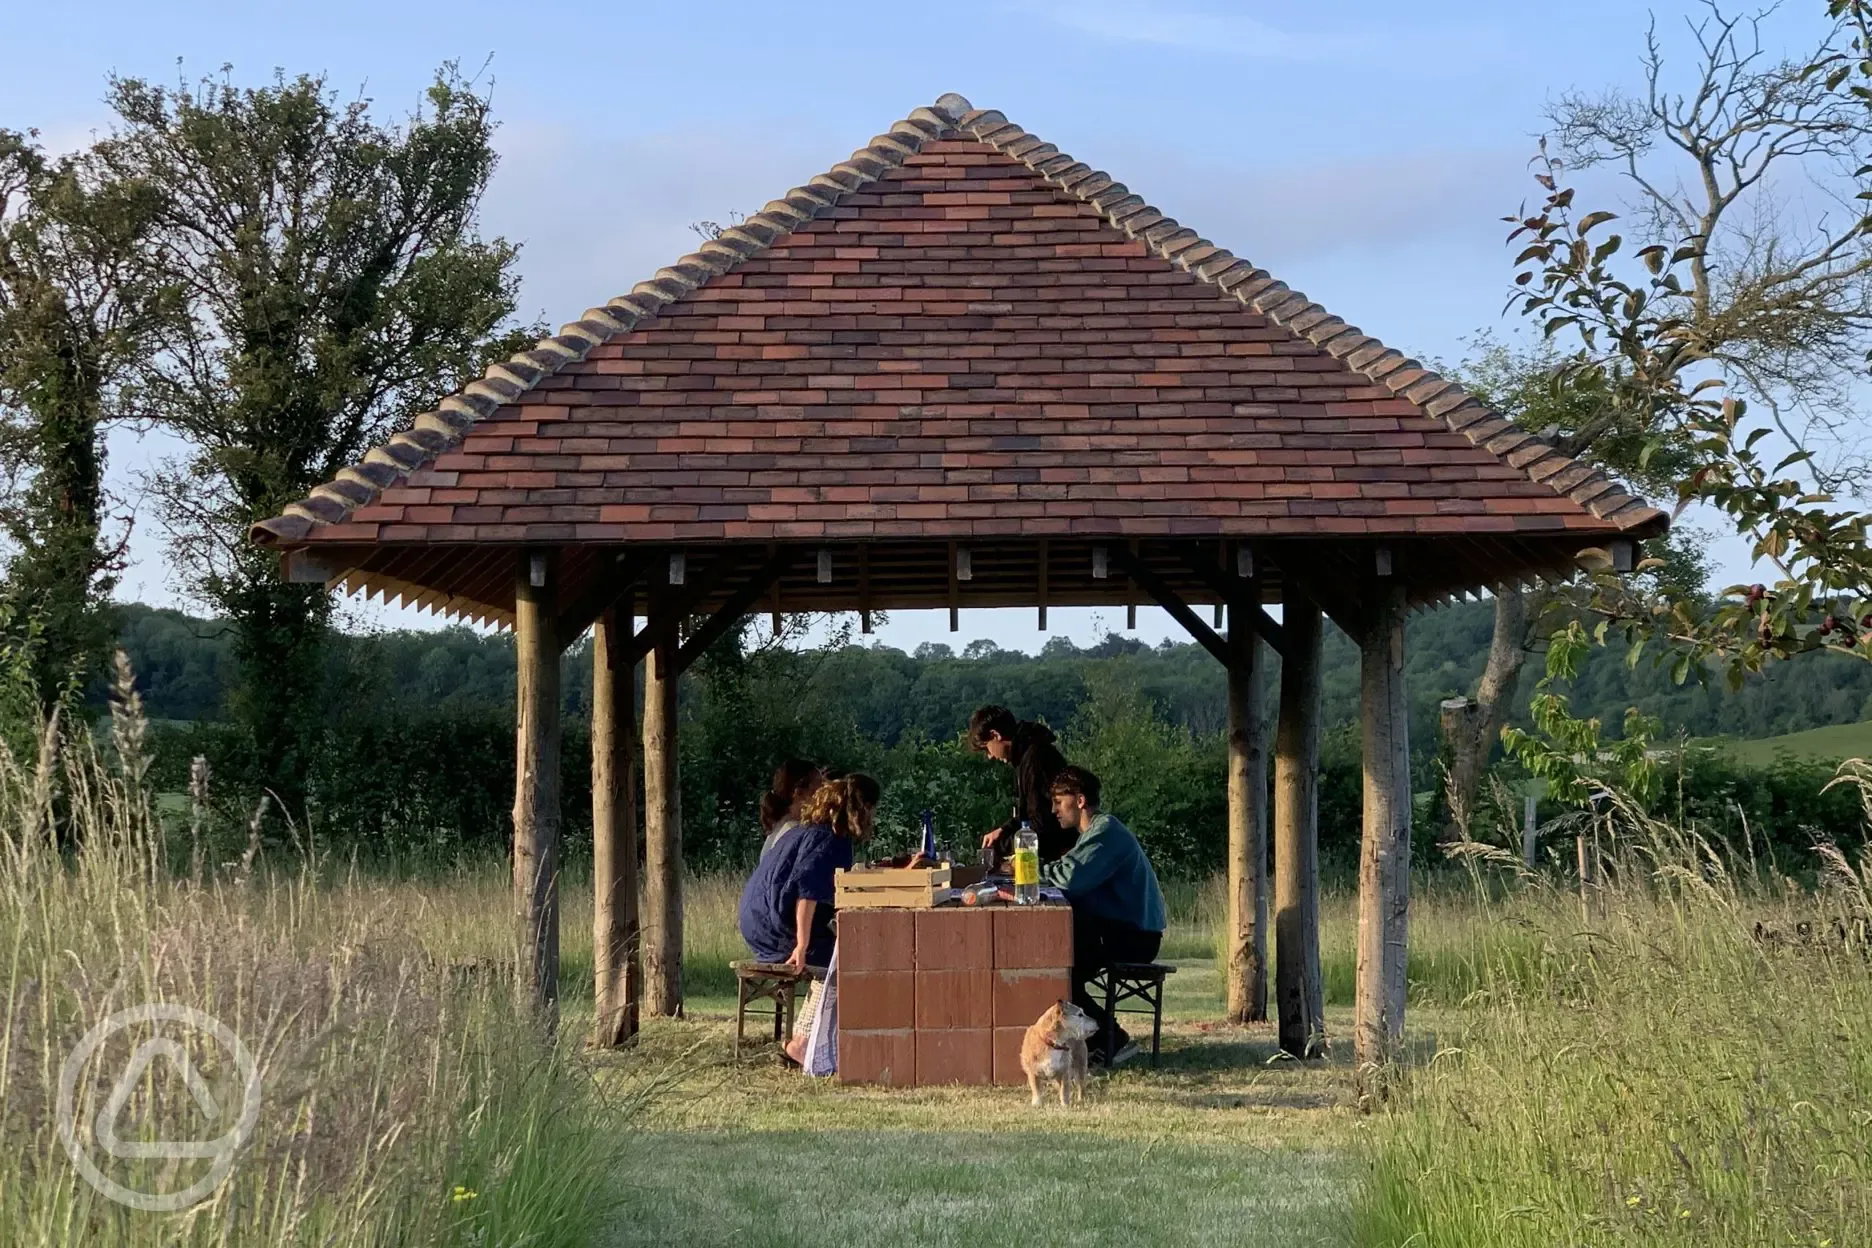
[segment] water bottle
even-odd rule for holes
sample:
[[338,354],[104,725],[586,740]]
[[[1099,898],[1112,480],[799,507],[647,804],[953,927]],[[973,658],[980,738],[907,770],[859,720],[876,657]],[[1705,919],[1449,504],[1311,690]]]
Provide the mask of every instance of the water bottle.
[[926,809],[920,813],[922,832],[921,852],[927,861],[934,863],[938,857],[933,824],[934,816],[932,810]]
[[1012,863],[1012,871],[1016,904],[1036,904],[1039,900],[1039,861],[1038,838],[1028,821],[1024,820],[1015,836]]

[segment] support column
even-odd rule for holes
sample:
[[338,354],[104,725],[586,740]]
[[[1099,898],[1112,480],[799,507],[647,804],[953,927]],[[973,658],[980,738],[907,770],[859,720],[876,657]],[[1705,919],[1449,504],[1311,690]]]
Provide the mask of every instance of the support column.
[[683,938],[681,821],[677,743],[678,677],[678,641],[673,636],[653,649],[646,660],[644,717],[645,875],[643,928],[644,1010],[651,1015],[681,1016]]
[[1404,594],[1401,586],[1380,581],[1361,642],[1363,805],[1356,970],[1355,1058],[1362,1098],[1368,1105],[1388,1095],[1390,1070],[1403,1035],[1406,982],[1405,955],[1411,825],[1411,800],[1406,696],[1404,685]]
[[514,624],[517,677],[516,695],[516,787],[513,814],[513,874],[517,945],[517,979],[522,1005],[535,1011],[550,1029],[557,1024],[559,930],[557,855],[560,820],[560,679],[555,607],[555,561],[545,552],[521,552],[516,580]]
[[598,1048],[617,1048],[628,1042],[638,1032],[642,983],[638,899],[638,827],[635,767],[635,665],[617,656],[632,630],[632,596],[626,593],[619,606],[604,613],[594,630],[591,744],[594,901],[594,1020],[592,1042]]
[[1319,756],[1322,715],[1321,643],[1322,619],[1319,607],[1290,585],[1284,593],[1282,626],[1289,651],[1282,662],[1275,753],[1274,839],[1274,917],[1276,994],[1280,1048],[1297,1058],[1313,1058],[1322,1055],[1324,1034],[1323,979],[1320,960],[1317,833]]
[[1231,660],[1226,668],[1228,689],[1228,807],[1229,815],[1226,1016],[1232,1022],[1264,1021],[1267,1017],[1268,875],[1267,865],[1266,756],[1261,710],[1264,676],[1259,638],[1239,607],[1232,608],[1227,645]]

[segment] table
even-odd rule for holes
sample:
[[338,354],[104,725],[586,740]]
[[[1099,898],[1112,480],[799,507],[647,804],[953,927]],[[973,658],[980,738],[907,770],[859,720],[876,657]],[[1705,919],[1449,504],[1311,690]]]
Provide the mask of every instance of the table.
[[1065,904],[917,909],[845,909],[838,914],[838,1076],[842,1082],[900,1087],[958,1084],[1025,1084],[1018,1053],[1026,1030],[1052,1004],[1071,995],[1072,914]]

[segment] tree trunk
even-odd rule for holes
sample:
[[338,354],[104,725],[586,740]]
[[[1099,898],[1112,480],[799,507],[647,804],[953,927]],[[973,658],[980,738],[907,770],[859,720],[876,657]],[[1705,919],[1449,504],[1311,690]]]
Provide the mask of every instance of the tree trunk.
[[1466,836],[1474,812],[1482,778],[1513,701],[1526,654],[1528,597],[1520,591],[1503,589],[1494,598],[1494,635],[1474,702],[1457,713],[1446,702],[1443,727],[1450,754],[1447,798],[1457,825]]
[[652,1015],[682,1016],[683,923],[681,821],[677,743],[678,679],[675,668],[677,645],[672,641],[654,649],[646,662],[644,726],[644,780],[646,815],[643,953],[645,986],[644,1009]]
[[1407,706],[1403,677],[1405,612],[1402,587],[1385,584],[1361,642],[1363,818],[1360,860],[1355,1013],[1355,1060],[1362,1099],[1369,1105],[1385,1098],[1403,1031],[1406,982],[1406,951],[1411,815]]
[[1309,1058],[1322,1055],[1324,1034],[1323,977],[1320,963],[1317,840],[1319,759],[1322,709],[1321,657],[1322,623],[1319,607],[1291,588],[1285,594],[1282,623],[1289,651],[1282,662],[1275,770],[1275,932],[1276,988],[1281,1049],[1296,1057]]
[[556,567],[547,559],[545,585],[534,587],[531,576],[532,555],[522,551],[516,583],[515,642],[517,676],[516,763],[513,863],[517,937],[517,978],[523,1006],[533,1009],[550,1029],[557,1024],[559,929],[557,856],[560,815],[560,701],[559,654],[554,605]]
[[1228,853],[1228,953],[1226,973],[1226,1018],[1233,1022],[1258,1022],[1267,1019],[1267,919],[1266,760],[1261,713],[1263,674],[1260,660],[1260,640],[1244,620],[1232,619],[1227,646],[1234,660],[1227,672],[1229,728],[1228,787],[1229,832]]
[[628,663],[614,670],[614,656],[631,633],[632,611],[628,595],[621,610],[606,611],[594,631],[591,741],[594,902],[593,924],[595,991],[593,1046],[613,1049],[629,1041],[638,1032],[642,975],[639,946],[637,797],[634,768],[636,716],[634,670]]

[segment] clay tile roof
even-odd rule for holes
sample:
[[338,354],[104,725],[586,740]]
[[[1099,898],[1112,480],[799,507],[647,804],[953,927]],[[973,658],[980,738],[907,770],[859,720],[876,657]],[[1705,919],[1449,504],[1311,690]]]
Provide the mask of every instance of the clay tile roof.
[[[1514,532],[1592,538],[1659,533],[1668,519],[1597,470],[1569,459],[1454,384],[1161,213],[1124,185],[952,93],[902,119],[844,161],[448,397],[355,465],[251,530],[260,545],[689,541],[1007,533],[1009,516],[1061,523],[1055,533],[1398,536]],[[805,460],[844,471],[849,487],[802,469]],[[915,324],[923,347],[901,345]]]

